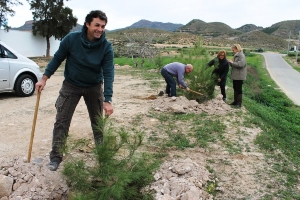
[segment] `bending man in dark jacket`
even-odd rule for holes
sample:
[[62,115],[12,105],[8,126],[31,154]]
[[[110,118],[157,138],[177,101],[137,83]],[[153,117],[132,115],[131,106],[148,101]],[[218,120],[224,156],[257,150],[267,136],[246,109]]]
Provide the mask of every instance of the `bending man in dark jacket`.
[[219,85],[221,90],[221,94],[223,95],[223,101],[226,102],[226,93],[225,88],[226,84],[227,76],[229,69],[229,64],[226,58],[226,51],[224,50],[220,50],[217,55],[217,57],[211,60],[208,64],[208,66],[210,66],[214,65],[213,75],[214,73],[217,77],[216,83]]
[[[54,73],[64,60],[66,60],[64,75],[64,80],[55,105],[57,112],[53,131],[52,150],[50,153],[50,162],[48,166],[51,171],[56,171],[62,159],[62,150],[65,144],[73,114],[80,99],[83,96],[85,103],[87,107],[96,145],[100,143],[103,137],[102,132],[96,128],[98,116],[102,117],[103,109],[108,116],[113,113],[113,108],[111,104],[113,91],[114,71],[114,66],[113,61],[114,57],[113,50],[111,43],[106,39],[104,30],[107,23],[107,19],[106,14],[98,10],[90,12],[86,17],[82,31],[69,33],[61,42],[59,48],[52,59],[47,66],[42,79],[36,83],[36,89],[40,92],[44,89],[46,82]],[[103,82],[104,84],[104,93],[103,90]]]

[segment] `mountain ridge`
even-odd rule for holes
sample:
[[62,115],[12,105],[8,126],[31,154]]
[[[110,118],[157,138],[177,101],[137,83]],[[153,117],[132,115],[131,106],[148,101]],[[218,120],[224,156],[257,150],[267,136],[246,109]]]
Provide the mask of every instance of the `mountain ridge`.
[[143,19],[136,22],[129,26],[125,28],[151,28],[163,30],[170,31],[174,31],[179,28],[183,26],[183,24],[176,24],[168,22],[167,23],[159,22],[154,22],[147,20]]
[[[227,46],[233,43],[237,43],[254,48],[263,47],[269,49],[278,49],[283,50],[287,48],[288,44],[288,40],[290,36],[291,45],[297,45],[298,39],[298,31],[297,27],[300,27],[300,20],[289,20],[275,23],[269,27],[264,28],[253,24],[246,24],[238,28],[234,29],[222,22],[206,22],[199,19],[193,19],[185,25],[171,23],[153,22],[143,19],[124,28],[112,30],[106,30],[108,38],[113,40],[121,35],[132,34],[136,35],[141,34],[145,34],[145,32],[152,32],[157,38],[156,43],[161,43],[166,42],[169,44],[187,43],[181,41],[188,41],[193,44],[200,35],[205,40],[208,45],[218,46],[223,45]],[[33,21],[32,20],[26,21],[24,25],[18,28],[13,28],[13,30],[17,30],[30,31],[32,26]],[[82,30],[82,25],[79,24],[70,31]],[[123,38],[124,42],[127,39]]]
[[[278,22],[274,24],[269,27],[264,28],[253,24],[246,24],[240,27],[235,29],[226,24],[222,22],[206,22],[199,19],[194,19],[189,22],[185,25],[176,23],[166,22],[168,23],[158,22],[154,22],[144,19],[143,19],[136,22],[129,26],[123,28],[112,30],[107,30],[108,32],[131,28],[149,28],[163,30],[173,32],[188,32],[194,34],[200,34],[204,36],[217,37],[223,36],[226,37],[232,37],[240,35],[244,33],[255,31],[261,31],[269,35],[274,35],[283,38],[289,38],[289,32],[291,32],[291,39],[298,39],[298,31],[300,27],[300,20],[289,20]],[[11,30],[31,31],[33,20],[29,20],[24,23],[24,25],[17,28],[11,28]],[[78,24],[70,31],[77,31],[82,29],[82,25]]]

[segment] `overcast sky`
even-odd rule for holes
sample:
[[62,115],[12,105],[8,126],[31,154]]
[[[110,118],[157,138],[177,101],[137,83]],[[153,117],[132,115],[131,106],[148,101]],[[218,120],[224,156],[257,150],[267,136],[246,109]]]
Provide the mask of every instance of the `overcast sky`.
[[[70,1],[65,1],[65,6],[69,7],[73,10],[73,14],[78,18],[78,23],[83,25],[86,14],[92,10],[99,9],[106,13],[108,20],[107,29],[112,30],[129,26],[138,21],[144,19],[154,22],[168,22],[182,24],[184,25],[194,19],[199,19],[208,22],[222,22],[228,25],[232,28],[238,28],[246,24],[252,24],[266,28],[278,22],[289,20],[300,20],[300,0],[150,0],[108,0],[104,2],[99,0],[72,0]],[[21,0],[24,6],[16,6],[11,9],[16,11],[15,17],[9,17],[8,25],[12,27],[19,27],[23,25],[25,21],[32,20],[32,12],[29,5],[25,0]]]

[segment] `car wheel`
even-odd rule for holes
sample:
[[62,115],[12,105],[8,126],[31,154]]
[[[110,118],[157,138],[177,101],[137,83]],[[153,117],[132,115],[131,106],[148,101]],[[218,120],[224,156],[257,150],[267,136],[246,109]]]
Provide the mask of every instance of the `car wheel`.
[[19,76],[15,84],[15,91],[18,96],[25,97],[30,96],[34,93],[35,89],[35,79],[30,75],[27,74]]

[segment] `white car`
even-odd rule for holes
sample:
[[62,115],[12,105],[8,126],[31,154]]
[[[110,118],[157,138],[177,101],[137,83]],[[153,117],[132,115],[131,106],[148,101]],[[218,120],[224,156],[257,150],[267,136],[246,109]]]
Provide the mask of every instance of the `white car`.
[[0,92],[15,92],[18,96],[25,97],[30,96],[34,93],[35,89],[35,83],[41,79],[43,74],[42,73],[39,66],[35,62],[24,56],[18,53],[10,47],[1,41],[0,42]]

